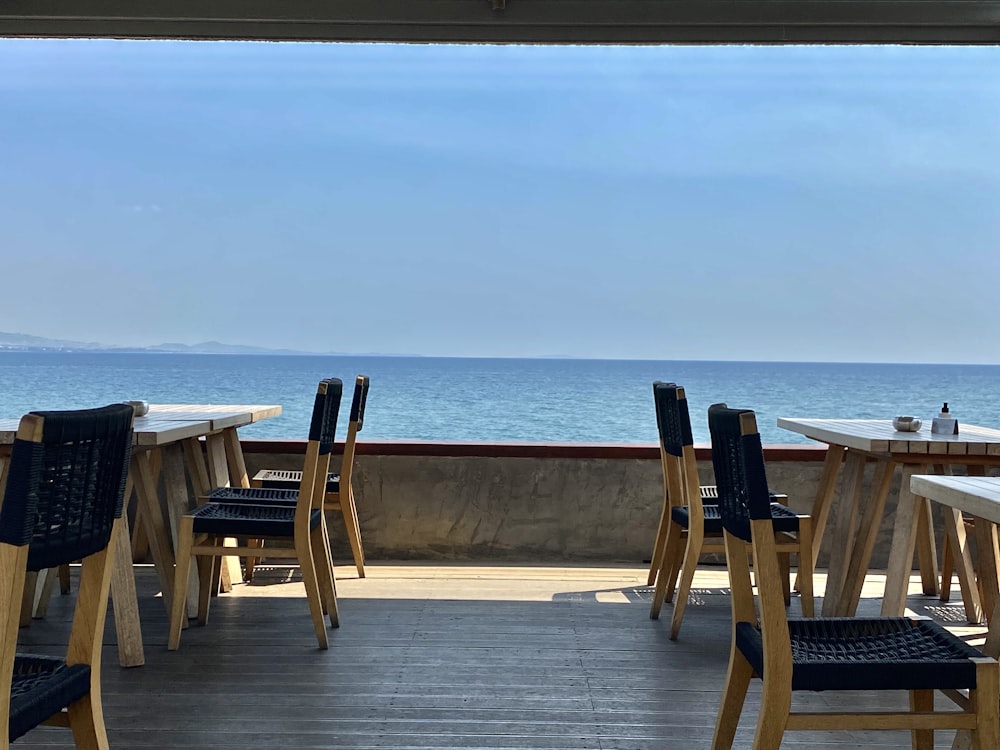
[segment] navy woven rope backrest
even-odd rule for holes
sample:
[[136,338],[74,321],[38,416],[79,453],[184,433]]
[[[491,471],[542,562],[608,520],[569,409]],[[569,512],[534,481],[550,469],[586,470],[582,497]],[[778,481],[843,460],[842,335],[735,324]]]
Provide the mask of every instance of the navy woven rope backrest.
[[755,427],[749,433],[744,427],[754,419],[754,411],[728,408],[725,404],[715,404],[708,409],[708,417],[712,446],[712,457],[720,511],[725,529],[730,533],[746,541],[751,542],[750,520],[771,518],[770,497],[767,482],[760,436]]
[[690,418],[686,398],[683,389],[675,384],[657,381],[653,383],[654,400],[657,417],[657,423],[661,444],[666,452],[677,457],[682,457],[683,447],[693,445],[693,439]]
[[334,443],[338,415],[342,399],[343,385],[341,380],[337,378],[329,378],[321,381],[318,385],[310,424],[309,440],[318,442],[320,455],[330,454]]
[[352,402],[350,416],[350,421],[357,423],[356,431],[360,432],[363,428],[365,410],[369,385],[369,378],[365,375],[358,375],[356,381]]
[[121,514],[132,440],[132,406],[115,404],[106,407],[86,410],[31,412],[44,420],[40,441],[16,439],[13,447],[7,485],[0,514],[0,541],[18,545],[29,544],[27,570],[36,571],[82,559],[106,547],[110,539],[113,523]]

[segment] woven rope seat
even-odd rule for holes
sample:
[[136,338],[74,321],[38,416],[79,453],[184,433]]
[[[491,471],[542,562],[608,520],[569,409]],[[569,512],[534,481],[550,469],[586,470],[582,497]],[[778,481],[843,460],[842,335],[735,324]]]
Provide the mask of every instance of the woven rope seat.
[[[798,518],[795,512],[786,506],[779,503],[771,503],[771,510],[775,531],[792,533],[798,530],[799,524]],[[706,533],[722,534],[723,524],[719,506],[706,504],[703,508],[704,514],[704,527]],[[689,513],[688,506],[680,506],[671,509],[671,519],[685,529],[689,527]]]
[[215,488],[206,498],[211,502],[265,504],[275,503],[295,505],[298,499],[297,484],[295,489],[290,490],[266,488],[244,488],[240,487],[232,488]]
[[[302,472],[289,470],[269,470],[259,471],[254,478],[262,488],[285,490],[296,490],[301,482]],[[326,493],[338,493],[340,486],[340,473],[329,473],[327,476]]]
[[[188,513],[193,519],[193,528],[195,533],[201,533],[256,537],[294,537],[294,522],[296,509],[294,503],[288,505],[275,503],[264,505],[256,505],[244,499],[239,502],[209,502]],[[313,509],[310,514],[310,529],[315,528],[321,521],[321,512]],[[263,492],[277,492],[271,489]]]
[[9,736],[10,742],[25,734],[68,705],[86,696],[91,690],[91,667],[85,664],[68,665],[60,658],[20,654],[15,657],[10,703]]
[[[902,618],[840,618],[792,619],[788,621],[793,663],[792,689],[817,691],[830,690],[956,689],[977,687],[975,664],[969,660],[982,655],[977,649],[955,638],[938,624],[928,620]],[[758,673],[763,675],[763,649],[760,628],[747,622],[739,622],[736,627],[737,646]]]

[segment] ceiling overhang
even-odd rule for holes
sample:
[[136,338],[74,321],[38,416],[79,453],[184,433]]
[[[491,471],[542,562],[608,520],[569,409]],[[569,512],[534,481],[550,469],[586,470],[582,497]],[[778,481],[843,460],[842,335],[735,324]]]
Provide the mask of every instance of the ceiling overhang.
[[830,43],[1000,44],[1000,0],[245,0],[0,0],[0,37],[175,39],[294,41],[625,44]]

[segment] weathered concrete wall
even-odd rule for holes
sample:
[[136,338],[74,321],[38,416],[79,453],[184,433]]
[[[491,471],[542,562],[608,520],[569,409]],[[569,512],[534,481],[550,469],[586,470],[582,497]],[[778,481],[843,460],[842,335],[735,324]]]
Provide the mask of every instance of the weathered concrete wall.
[[[662,481],[659,459],[462,457],[442,456],[358,455],[356,463],[354,487],[366,554],[373,559],[582,561],[587,560],[640,563],[649,557],[662,504]],[[768,462],[769,482],[773,490],[787,493],[791,507],[808,513],[812,505],[822,468],[821,461]],[[258,468],[300,468],[301,455],[246,454],[251,474]],[[872,567],[884,567],[891,534],[891,518],[884,521]],[[335,552],[340,560],[349,555],[341,524],[330,523]],[[710,462],[699,462],[702,483],[713,482]],[[898,492],[898,478],[887,505],[894,509]]]

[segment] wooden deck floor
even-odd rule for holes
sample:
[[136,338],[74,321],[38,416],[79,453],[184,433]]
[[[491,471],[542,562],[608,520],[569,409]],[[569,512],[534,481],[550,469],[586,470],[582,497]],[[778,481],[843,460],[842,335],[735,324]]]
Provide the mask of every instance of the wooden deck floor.
[[[209,625],[186,629],[179,652],[165,651],[166,615],[149,570],[138,573],[147,665],[132,669],[118,668],[112,628],[106,638],[103,681],[106,717],[112,748],[292,749],[297,748],[532,748],[703,750],[709,747],[729,650],[729,605],[724,568],[707,568],[698,574],[679,642],[668,641],[669,604],[658,622],[649,620],[645,570],[632,567],[549,567],[371,564],[367,580],[355,579],[351,567],[338,568],[342,628],[332,632],[330,651],[317,650],[300,583],[279,583],[288,572],[271,568],[252,586],[241,585],[215,601]],[[783,747],[816,750],[909,747],[909,733],[789,733]],[[48,651],[66,628],[73,597],[56,597],[46,619],[21,632],[22,646]],[[910,597],[911,607],[975,638],[982,628],[966,628],[959,602],[948,606],[924,597]],[[41,728],[16,743],[21,748],[72,748],[68,730]],[[757,687],[753,685],[735,747],[748,749],[756,715]],[[844,700],[843,694],[807,694],[795,705],[828,708]],[[871,708],[906,705],[868,693],[859,697]],[[877,599],[863,601],[863,611],[877,614]],[[939,733],[938,747],[950,747],[949,733]]]

